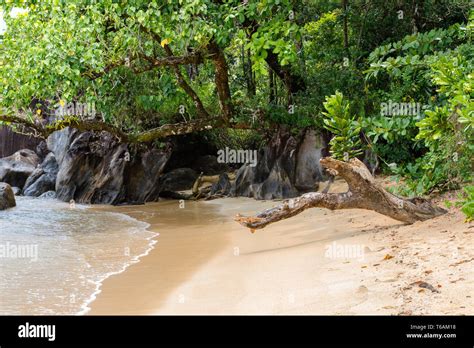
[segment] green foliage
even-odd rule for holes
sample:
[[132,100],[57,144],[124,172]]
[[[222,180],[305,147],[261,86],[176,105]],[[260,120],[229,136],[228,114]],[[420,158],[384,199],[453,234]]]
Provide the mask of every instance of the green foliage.
[[262,134],[255,131],[250,130],[228,129],[224,130],[216,130],[208,132],[208,137],[210,142],[215,145],[219,149],[223,149],[227,147],[233,149],[259,149],[264,139]]
[[466,198],[460,203],[462,203],[461,208],[462,211],[466,216],[467,221],[473,221],[474,219],[474,186],[472,185],[470,186],[466,186],[464,189],[466,193]]
[[[198,64],[178,66],[178,70],[213,117],[221,114],[215,65],[209,52],[209,43],[215,43],[223,50],[228,68],[229,87],[235,112],[230,121],[254,126],[258,131],[225,130],[209,132],[207,140],[222,147],[259,147],[264,133],[278,124],[288,125],[294,132],[306,127],[326,128],[333,136],[330,145],[333,156],[342,159],[359,156],[367,146],[380,158],[385,170],[391,167],[407,184],[399,189],[409,195],[456,188],[471,180],[474,154],[473,75],[474,51],[472,47],[474,11],[468,21],[469,0],[426,0],[422,2],[373,0],[349,0],[345,10],[341,1],[241,0],[214,1],[208,0],[174,1],[140,0],[130,1],[48,0],[42,1],[0,0],[8,30],[1,36],[0,63],[0,105],[7,112],[19,115],[32,122],[44,122],[60,101],[95,103],[101,119],[131,133],[177,122],[187,122],[198,117],[196,104],[181,87],[173,67],[152,67],[146,58],[167,59],[166,46],[178,57],[199,52],[204,60]],[[388,115],[381,113],[381,105],[389,101],[400,103],[417,103],[422,106],[418,114]],[[286,87],[291,76],[300,77],[306,86],[292,95]],[[14,6],[28,10],[15,17],[8,15]],[[280,67],[280,72],[270,68],[272,63]],[[65,119],[70,124],[79,120]],[[50,127],[61,126],[61,121]]]
[[459,194],[458,196],[459,200],[453,203],[450,201],[446,201],[445,203],[448,208],[452,206],[460,207],[462,212],[466,215],[466,222],[474,221],[474,185],[470,185],[463,188],[465,194]]
[[472,89],[473,80],[472,76],[473,60],[461,59],[455,54],[449,59],[445,57],[432,65],[432,82],[438,86],[439,99],[443,101],[441,106],[435,106],[430,110],[425,111],[425,118],[418,122],[419,132],[415,139],[422,140],[428,150],[424,156],[417,159],[415,163],[406,167],[401,173],[407,176],[407,182],[408,192],[419,194],[430,192],[436,189],[440,190],[455,189],[465,182],[472,181],[474,150],[474,131],[472,127],[473,94]]
[[[359,51],[356,44],[349,40],[347,50],[344,46],[343,19],[344,15],[340,8],[323,14],[315,21],[311,21],[304,26],[304,39],[302,52],[306,63],[300,73],[308,77],[310,96],[306,97],[314,106],[316,114],[322,111],[325,97],[333,94],[337,91],[341,91],[343,94],[352,98],[354,104],[359,103],[359,99],[363,90],[363,77],[360,71],[354,62]],[[353,38],[352,28],[348,28],[348,35],[349,39]]]
[[[403,166],[415,160],[420,151],[421,145],[413,140],[417,133],[416,118],[410,117],[398,117],[382,116],[378,115],[371,118],[366,118],[362,120],[362,129],[373,151],[387,164],[394,163]],[[395,152],[393,149],[397,149]]]
[[324,118],[324,127],[334,135],[330,142],[330,151],[333,158],[347,160],[362,154],[360,135],[361,128],[360,123],[356,118],[356,117],[350,114],[350,105],[341,92],[336,92],[336,94],[326,98],[324,105],[326,112],[323,112]]
[[[439,29],[407,36],[400,41],[382,46],[373,51],[369,57],[370,67],[366,71],[366,79],[371,89],[370,93],[372,102],[392,100],[399,102],[411,101],[423,104],[424,115],[396,116],[373,116],[370,120],[364,120],[363,128],[365,133],[374,144],[375,151],[387,162],[396,164],[392,171],[406,178],[405,185],[399,189],[405,195],[421,195],[437,190],[455,189],[472,178],[473,140],[473,118],[472,89],[474,53],[472,49],[470,29],[472,21],[466,25],[456,24],[446,29]],[[373,113],[377,112],[376,106]]]

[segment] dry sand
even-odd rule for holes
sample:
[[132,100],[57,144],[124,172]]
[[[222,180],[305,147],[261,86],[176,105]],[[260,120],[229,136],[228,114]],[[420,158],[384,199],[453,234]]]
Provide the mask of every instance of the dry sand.
[[407,226],[371,211],[360,210],[332,211],[314,208],[290,219],[269,226],[253,234],[232,220],[236,213],[251,214],[277,204],[241,198],[231,198],[204,202],[186,202],[183,209],[178,201],[168,201],[140,206],[119,207],[114,209],[151,224],[150,230],[160,232],[155,249],[125,271],[106,280],[89,313],[93,315],[102,314],[384,314],[389,315],[434,314],[474,314],[474,224],[464,223],[462,214],[453,208],[444,216]]

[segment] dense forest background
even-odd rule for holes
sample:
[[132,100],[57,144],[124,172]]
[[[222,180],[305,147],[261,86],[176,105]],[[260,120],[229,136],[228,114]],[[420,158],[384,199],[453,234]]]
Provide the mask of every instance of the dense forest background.
[[[81,0],[55,1],[1,1],[7,29],[1,37],[0,56],[0,122],[20,131],[44,137],[68,125],[81,129],[107,130],[125,142],[160,147],[166,146],[167,137],[196,132],[218,148],[258,149],[272,136],[283,129],[296,133],[309,127],[329,135],[331,156],[339,159],[362,158],[378,164],[378,170],[399,178],[398,193],[409,196],[422,195],[465,187],[467,195],[462,204],[468,218],[474,215],[473,159],[474,155],[473,51],[472,40],[474,14],[469,0],[420,0],[388,1],[382,0],[294,1],[286,0],[92,1]],[[59,119],[54,111],[71,103],[94,105],[94,116],[75,111]]]

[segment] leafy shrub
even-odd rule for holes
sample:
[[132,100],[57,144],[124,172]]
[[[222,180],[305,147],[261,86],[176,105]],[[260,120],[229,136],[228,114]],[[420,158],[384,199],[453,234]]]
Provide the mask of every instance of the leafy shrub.
[[[474,185],[470,185],[465,187],[464,188],[464,195],[460,194],[458,197],[460,200],[454,203],[454,206],[460,207],[462,212],[466,215],[466,222],[474,221]],[[452,205],[453,207],[453,203],[449,201],[444,202],[449,209]]]
[[334,95],[327,97],[324,106],[327,112],[323,112],[324,118],[324,127],[334,135],[330,142],[330,150],[331,154],[334,158],[347,160],[362,154],[362,144],[360,138],[361,127],[359,122],[356,117],[350,114],[350,105],[341,92],[337,92]]
[[464,188],[465,191],[467,195],[466,199],[462,202],[461,211],[466,215],[467,219],[467,221],[473,221],[474,219],[474,185],[472,185]]

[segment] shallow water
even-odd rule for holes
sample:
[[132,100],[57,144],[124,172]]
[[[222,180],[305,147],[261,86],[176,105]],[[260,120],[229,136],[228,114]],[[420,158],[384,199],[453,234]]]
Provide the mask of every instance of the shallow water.
[[134,219],[124,214],[94,210],[82,205],[71,206],[66,203],[50,200],[17,197],[17,207],[4,211],[0,211],[0,314],[82,314],[88,311],[88,306],[100,289],[101,282],[109,276],[123,271],[127,266],[138,261],[139,257],[148,253],[156,242],[154,238],[158,234],[147,231],[148,224]]

